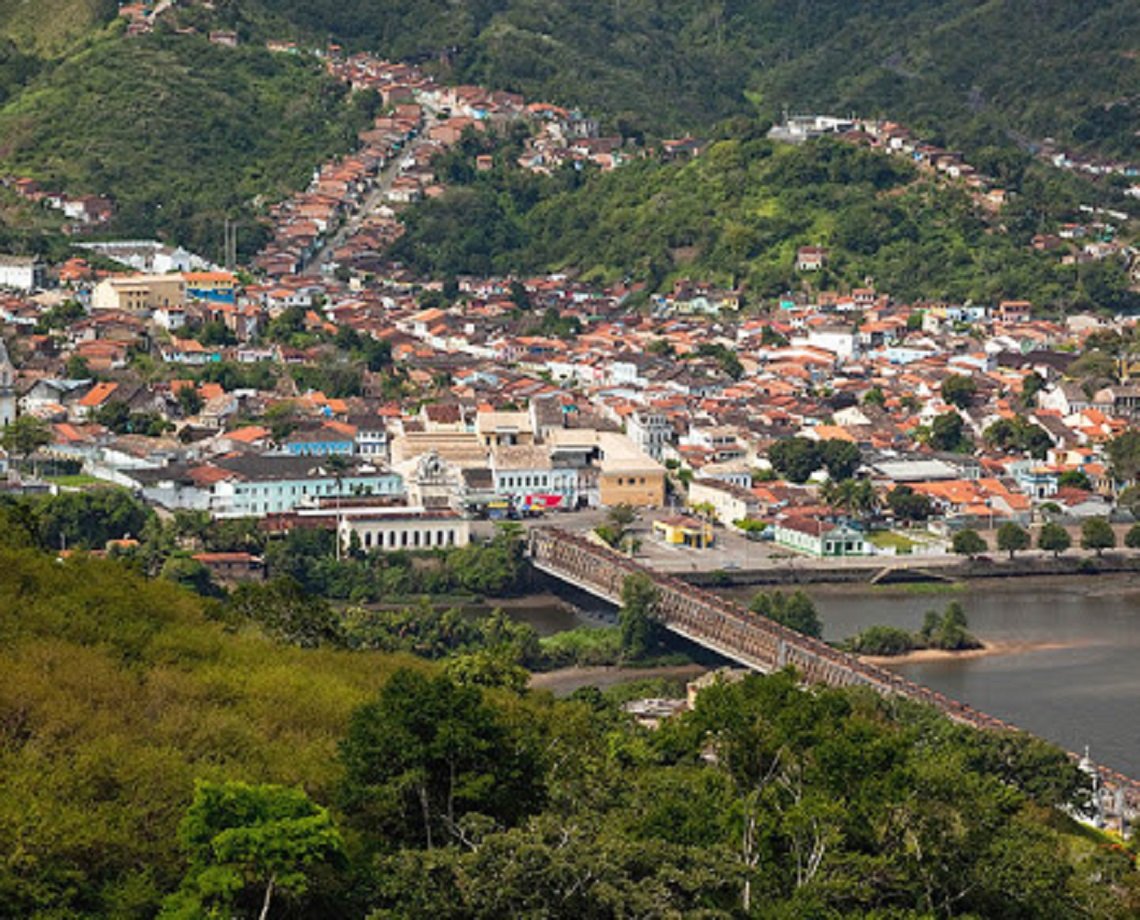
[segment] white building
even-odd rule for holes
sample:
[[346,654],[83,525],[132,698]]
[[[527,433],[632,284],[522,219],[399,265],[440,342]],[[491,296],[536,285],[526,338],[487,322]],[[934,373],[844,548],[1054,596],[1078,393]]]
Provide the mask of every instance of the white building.
[[0,254],[0,288],[7,288],[26,291],[34,290],[40,287],[42,283],[42,266],[35,257],[16,256]]
[[414,551],[466,546],[470,541],[470,522],[455,512],[438,510],[429,511],[421,507],[394,507],[390,508],[348,508],[341,512],[338,531],[342,546],[347,549],[355,545],[366,552]]
[[662,461],[665,446],[672,442],[673,429],[664,413],[638,410],[626,420],[626,433],[636,446],[658,462]]

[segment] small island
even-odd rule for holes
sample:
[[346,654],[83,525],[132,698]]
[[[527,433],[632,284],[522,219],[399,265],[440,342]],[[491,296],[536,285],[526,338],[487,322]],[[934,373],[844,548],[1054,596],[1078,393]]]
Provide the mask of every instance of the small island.
[[921,651],[935,651],[949,653],[976,652],[985,649],[985,645],[969,632],[967,618],[960,603],[952,601],[941,614],[933,610],[927,612],[921,630],[912,633],[900,628],[882,625],[871,626],[840,644],[843,650],[863,656],[893,658]]

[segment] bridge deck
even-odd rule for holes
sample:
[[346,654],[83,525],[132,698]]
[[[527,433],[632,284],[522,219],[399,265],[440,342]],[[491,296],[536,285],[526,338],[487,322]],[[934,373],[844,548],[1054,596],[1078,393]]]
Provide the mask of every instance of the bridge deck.
[[[955,721],[981,729],[1017,731],[1016,727],[894,673],[753,613],[737,603],[645,567],[589,539],[557,528],[531,529],[529,540],[530,561],[538,569],[619,606],[622,587],[627,576],[641,573],[654,582],[658,592],[655,614],[668,629],[747,667],[766,673],[788,666],[794,666],[806,681],[841,687],[863,685],[885,694],[902,696],[932,706]],[[1102,787],[1123,792],[1131,809],[1140,811],[1140,783],[1107,768],[1098,767]]]

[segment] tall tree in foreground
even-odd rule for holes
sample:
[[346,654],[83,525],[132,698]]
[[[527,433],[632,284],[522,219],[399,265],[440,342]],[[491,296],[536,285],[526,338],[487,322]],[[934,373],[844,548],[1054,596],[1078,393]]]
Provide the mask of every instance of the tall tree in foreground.
[[190,855],[190,868],[180,892],[168,899],[161,916],[167,920],[208,916],[251,916],[256,908],[259,920],[267,919],[276,895],[299,900],[309,891],[311,873],[318,865],[339,861],[343,854],[343,843],[326,810],[313,803],[302,790],[281,786],[199,782],[194,799],[180,827],[180,839]]
[[462,818],[473,813],[492,819],[492,824],[509,826],[537,809],[543,798],[541,765],[536,753],[515,734],[477,686],[459,685],[447,675],[430,676],[403,668],[384,687],[376,700],[355,710],[340,753],[345,772],[341,796],[344,809],[363,832],[374,838],[430,849],[463,839]]

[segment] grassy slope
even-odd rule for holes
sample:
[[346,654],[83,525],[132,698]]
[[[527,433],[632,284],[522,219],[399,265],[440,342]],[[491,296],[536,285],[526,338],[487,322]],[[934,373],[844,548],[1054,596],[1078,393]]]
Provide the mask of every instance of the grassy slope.
[[198,778],[303,784],[318,800],[330,802],[337,777],[336,748],[352,709],[372,696],[396,666],[411,660],[394,656],[283,648],[255,635],[228,634],[205,618],[201,601],[166,584],[145,582],[112,563],[75,559],[62,566],[43,555],[0,549],[0,773],[5,779],[5,794],[0,795],[0,898],[5,916],[33,916],[40,907],[55,909],[44,916],[143,916],[144,906],[175,885],[182,865],[175,830]]
[[0,0],[0,36],[9,38],[23,50],[48,56],[60,53],[76,40],[84,37],[101,25],[113,19],[117,11],[116,0]]
[[350,145],[355,130],[343,88],[328,79],[313,60],[273,55],[258,48],[222,49],[196,38],[158,36],[136,39],[113,36],[101,39],[41,77],[0,110],[0,170],[33,175],[74,193],[109,194],[119,206],[118,231],[131,234],[164,234],[216,256],[225,215],[249,216],[258,195],[273,202],[304,183],[315,164]]

